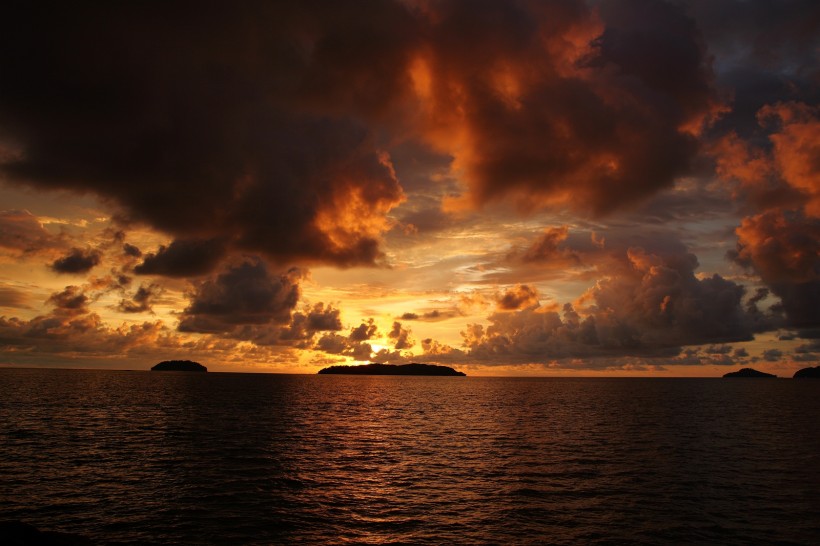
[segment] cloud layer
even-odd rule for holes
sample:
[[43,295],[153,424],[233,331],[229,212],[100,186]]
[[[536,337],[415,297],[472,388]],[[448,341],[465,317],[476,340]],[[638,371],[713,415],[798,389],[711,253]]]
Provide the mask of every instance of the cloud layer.
[[118,207],[121,220],[145,222],[179,239],[145,259],[142,272],[175,275],[186,273],[174,266],[176,255],[194,247],[203,252],[195,271],[216,267],[212,257],[233,249],[262,253],[277,260],[342,265],[372,264],[380,260],[379,236],[391,226],[387,214],[405,198],[389,157],[392,146],[411,139],[453,157],[452,170],[464,181],[461,203],[479,204],[508,197],[526,206],[565,204],[595,214],[611,211],[671,185],[675,177],[685,174],[697,148],[694,136],[716,106],[709,61],[694,22],[672,4],[643,0],[602,4],[599,11],[567,1],[474,2],[470,1],[408,2],[369,0],[354,11],[328,2],[250,2],[241,7],[117,4],[104,7],[82,2],[43,11],[19,3],[3,20],[0,63],[5,82],[0,89],[0,137],[14,145],[0,159],[3,174],[11,180],[41,187],[94,192]]
[[[22,2],[6,8],[0,26],[0,194],[19,200],[0,212],[0,304],[25,318],[0,318],[0,341],[10,353],[98,354],[140,351],[138,339],[175,350],[187,343],[262,354],[298,349],[324,360],[460,359],[491,364],[569,363],[582,358],[633,366],[632,358],[690,364],[813,359],[818,348],[798,340],[820,337],[820,5],[810,0],[363,0],[355,5],[324,0],[295,2],[250,0],[239,5],[71,2],[44,9]],[[785,343],[752,353],[729,345],[761,334]],[[29,190],[55,190],[49,211]],[[67,212],[71,194],[99,200]],[[322,278],[340,286],[318,286],[308,279],[308,267]],[[145,312],[160,320],[137,324]]]

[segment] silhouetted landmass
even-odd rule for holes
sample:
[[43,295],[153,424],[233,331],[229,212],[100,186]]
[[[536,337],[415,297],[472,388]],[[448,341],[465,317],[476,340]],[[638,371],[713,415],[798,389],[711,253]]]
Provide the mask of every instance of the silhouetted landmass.
[[163,361],[151,368],[152,371],[182,371],[203,372],[207,372],[207,368],[204,366],[196,362],[188,360],[171,360],[169,361]]
[[815,367],[810,367],[799,370],[793,375],[793,378],[820,378],[820,365]]
[[370,363],[372,364],[350,366],[344,365],[333,366],[319,370],[319,374],[367,375],[393,375],[416,376],[466,376],[466,374],[445,366],[415,363],[400,365],[381,364],[377,363]]
[[5,521],[0,523],[0,544],[11,546],[94,546],[95,543],[86,537],[69,533],[50,531],[41,531],[31,525],[18,521]]
[[724,378],[776,378],[776,375],[770,374],[763,372],[758,371],[751,368],[743,368],[738,371],[728,373],[723,375]]

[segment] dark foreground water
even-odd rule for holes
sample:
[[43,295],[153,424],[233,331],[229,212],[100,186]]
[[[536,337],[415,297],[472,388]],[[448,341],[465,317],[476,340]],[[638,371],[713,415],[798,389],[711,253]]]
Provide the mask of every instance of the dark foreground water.
[[621,543],[820,544],[820,381],[691,379],[548,379],[306,376],[1,369],[0,374],[0,519],[22,520],[43,529],[80,533],[102,544],[386,544],[563,544]]

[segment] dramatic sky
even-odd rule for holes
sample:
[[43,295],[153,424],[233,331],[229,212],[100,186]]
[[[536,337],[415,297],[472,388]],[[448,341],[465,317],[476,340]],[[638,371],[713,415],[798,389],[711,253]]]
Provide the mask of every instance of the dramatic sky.
[[820,6],[816,0],[313,0],[267,1],[237,3],[183,2],[17,2],[5,8],[0,25],[0,365],[145,369],[159,360],[188,357],[216,371],[313,372],[329,364],[369,362],[437,362],[477,375],[719,375],[746,365],[785,376],[820,361]]

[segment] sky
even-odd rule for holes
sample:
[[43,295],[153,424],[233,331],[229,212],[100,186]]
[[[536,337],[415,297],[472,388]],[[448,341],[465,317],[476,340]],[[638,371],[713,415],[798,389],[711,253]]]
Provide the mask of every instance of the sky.
[[813,0],[362,0],[355,3],[307,0],[298,2],[126,2],[14,3],[0,20],[0,366],[146,369],[162,359],[193,359],[216,371],[310,373],[334,364],[426,362],[451,366],[473,375],[718,376],[745,366],[789,377],[798,369],[820,363],[820,4]]

